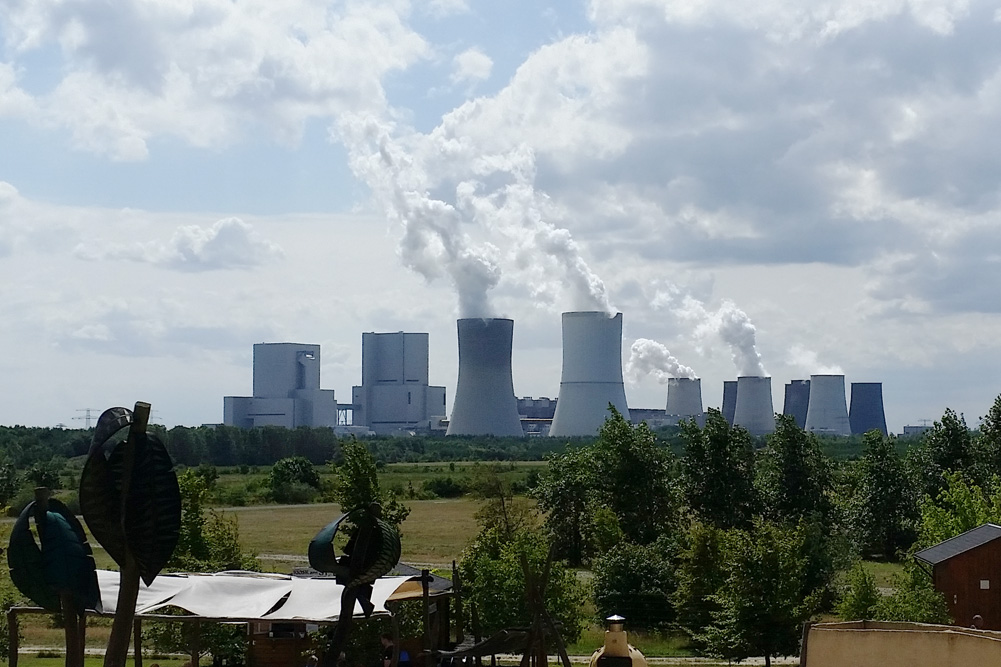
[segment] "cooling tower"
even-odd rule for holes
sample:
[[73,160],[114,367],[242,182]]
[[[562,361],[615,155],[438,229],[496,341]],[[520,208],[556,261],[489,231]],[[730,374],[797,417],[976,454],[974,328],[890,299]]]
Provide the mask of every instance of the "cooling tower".
[[669,378],[667,384],[668,388],[666,410],[666,415],[685,417],[702,417],[703,411],[701,393],[701,380],[697,378]]
[[785,391],[783,409],[783,414],[792,416],[797,426],[801,428],[805,428],[810,394],[810,380],[793,380],[785,385]]
[[622,313],[609,317],[605,312],[565,312],[562,316],[563,350],[562,376],[557,404],[549,435],[557,437],[596,435],[608,415],[608,405],[612,404],[628,421],[629,415],[623,384],[621,353]]
[[885,436],[887,432],[883,403],[881,382],[867,382],[865,383],[852,383],[849,416],[849,420],[852,434],[861,434],[871,430],[878,430]]
[[513,385],[511,360],[512,354],[513,319],[484,319],[474,318],[457,320],[459,371],[452,413],[446,435],[474,435],[523,436]]
[[752,435],[762,435],[774,432],[775,428],[775,418],[773,407],[770,377],[742,376],[737,378],[737,387],[733,421],[733,425],[743,427]]
[[811,375],[809,402],[806,421],[805,430],[813,432],[835,435],[848,436],[851,432],[845,396],[844,375]]
[[723,386],[723,397],[721,411],[723,416],[730,425],[733,425],[737,394],[737,381],[724,381]]

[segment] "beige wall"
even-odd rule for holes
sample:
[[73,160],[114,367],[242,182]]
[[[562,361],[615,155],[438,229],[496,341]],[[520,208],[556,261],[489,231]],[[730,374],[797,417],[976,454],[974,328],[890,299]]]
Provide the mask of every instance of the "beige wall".
[[1001,632],[981,631],[950,626],[862,621],[849,623],[827,623],[810,626],[805,653],[800,664],[804,667],[967,667],[977,665],[1001,665]]

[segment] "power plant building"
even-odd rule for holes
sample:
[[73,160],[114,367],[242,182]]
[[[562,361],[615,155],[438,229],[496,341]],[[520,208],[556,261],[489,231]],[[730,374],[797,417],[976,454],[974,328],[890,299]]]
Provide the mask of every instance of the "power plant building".
[[771,377],[749,376],[742,376],[737,379],[736,399],[734,408],[733,425],[745,428],[751,435],[758,436],[775,432],[775,422],[771,386]]
[[723,393],[721,411],[722,415],[731,426],[734,424],[734,420],[737,394],[738,381],[723,381]]
[[668,391],[665,413],[666,419],[676,424],[684,419],[694,419],[701,427],[705,424],[701,391],[701,378],[669,378],[667,384]]
[[845,393],[845,375],[822,374],[824,375],[811,375],[810,382],[810,391],[805,430],[812,432],[840,436],[850,436],[851,431]]
[[852,382],[851,387],[851,393],[849,413],[849,420],[852,434],[862,434],[871,430],[877,430],[885,436],[887,432],[883,402],[882,384],[878,382]]
[[513,320],[498,318],[470,318],[457,320],[459,368],[453,408],[446,435],[471,435],[524,436],[513,386],[512,366]]
[[609,415],[608,406],[613,405],[627,421],[630,416],[625,394],[622,371],[622,313],[616,313],[613,317],[600,311],[562,313],[563,352],[561,382],[557,405],[549,435],[556,437],[595,436]]
[[785,385],[785,390],[783,408],[783,414],[788,415],[793,417],[798,428],[805,428],[810,396],[810,380],[793,380]]
[[230,396],[224,397],[224,425],[248,428],[268,425],[292,428],[301,426],[316,427],[334,427],[337,422],[337,406],[333,390],[320,390],[320,345],[293,343],[260,343],[253,346],[253,397]]
[[365,426],[377,434],[390,434],[395,432],[413,430],[428,430],[446,415],[445,386],[429,386],[429,335],[425,333],[407,333],[403,332],[383,333],[368,332],[362,334],[362,385],[352,387],[352,424]]

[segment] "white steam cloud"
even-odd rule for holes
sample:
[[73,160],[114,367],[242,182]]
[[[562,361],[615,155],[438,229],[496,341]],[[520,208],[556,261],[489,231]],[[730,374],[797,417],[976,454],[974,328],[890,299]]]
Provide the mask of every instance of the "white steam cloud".
[[740,376],[767,376],[761,357],[756,347],[756,328],[746,313],[729,300],[724,300],[716,311],[707,310],[704,304],[689,296],[684,299],[678,314],[687,319],[698,322],[695,331],[696,337],[705,337],[711,334],[717,335],[729,346],[734,364]]
[[671,354],[666,346],[654,340],[640,338],[633,343],[630,349],[630,356],[626,366],[626,372],[635,381],[646,375],[654,375],[660,384],[666,384],[670,378],[684,377],[694,379],[696,375],[693,369],[680,363],[678,359]]
[[815,374],[822,375],[843,375],[844,371],[840,366],[823,364],[819,361],[817,353],[799,345],[795,345],[789,350],[788,361],[789,364],[796,367],[803,373],[807,375],[811,375]]

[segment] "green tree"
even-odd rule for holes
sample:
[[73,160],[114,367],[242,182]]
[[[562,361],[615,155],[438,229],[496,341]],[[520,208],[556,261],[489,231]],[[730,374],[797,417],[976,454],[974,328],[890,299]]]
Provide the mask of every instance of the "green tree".
[[894,576],[893,595],[882,597],[875,608],[875,620],[947,624],[952,623],[944,596],[934,588],[930,576],[912,561],[907,561],[903,575]]
[[762,497],[766,516],[772,520],[795,524],[801,519],[818,515],[826,526],[832,523],[833,506],[828,495],[832,487],[832,476],[829,462],[823,454],[815,436],[798,427],[791,415],[777,415],[775,432],[768,436],[757,473],[757,484]]
[[320,485],[320,478],[312,463],[306,458],[299,456],[294,456],[278,460],[272,467],[268,480],[268,485],[272,496],[276,502],[298,504],[312,502],[319,495]]
[[976,444],[977,452],[980,461],[981,473],[977,476],[981,479],[988,479],[996,475],[1001,477],[1001,394],[994,401],[986,416],[982,417],[979,432],[979,436]]
[[595,606],[598,616],[603,618],[616,614],[626,617],[632,627],[650,629],[667,629],[675,620],[673,597],[677,586],[673,561],[677,548],[668,538],[663,538],[649,545],[639,545],[625,542],[601,555],[594,563],[592,587]]
[[567,448],[564,453],[547,456],[547,468],[539,476],[532,495],[538,500],[539,507],[545,514],[545,527],[551,541],[556,547],[556,556],[567,560],[570,565],[578,566],[589,560],[595,554],[595,486],[593,453],[589,447]]
[[916,548],[926,548],[988,522],[996,523],[1001,522],[1001,494],[996,491],[999,484],[998,478],[992,478],[992,488],[986,490],[980,486],[966,481],[960,472],[944,474],[944,487],[934,499],[926,495],[922,500],[920,506],[920,526]]
[[847,510],[853,538],[863,554],[880,554],[886,558],[893,558],[899,550],[906,549],[914,542],[918,510],[918,501],[916,491],[905,467],[903,459],[896,453],[893,440],[885,437],[879,431],[870,431],[863,436],[864,455],[851,466],[851,492]]
[[7,506],[11,500],[17,493],[20,487],[20,478],[14,465],[6,460],[0,463],[0,507]]
[[702,649],[699,639],[704,628],[710,624],[720,611],[716,596],[726,579],[723,541],[726,533],[716,526],[695,521],[682,536],[683,545],[677,560],[677,587],[672,599],[677,611],[677,623],[693,640]]
[[913,450],[911,461],[921,481],[921,492],[934,498],[945,486],[943,474],[947,472],[964,472],[968,478],[982,482],[978,477],[980,469],[973,439],[962,414],[958,414],[951,409],[946,409],[941,420],[934,422],[932,428],[925,433],[921,445]]
[[342,445],[342,462],[338,465],[330,464],[335,476],[333,491],[333,498],[341,507],[344,512],[367,508],[372,502],[379,502],[382,506],[382,519],[396,526],[398,530],[411,511],[393,494],[384,492],[379,484],[375,459],[364,445],[355,440]]
[[804,545],[807,535],[800,527],[787,527],[756,519],[750,530],[730,530],[725,541],[726,580],[715,597],[720,607],[718,615],[701,636],[710,653],[726,659],[739,660],[753,656],[764,656],[766,667],[770,667],[772,656],[797,654],[802,625],[818,608],[821,591],[808,589]]
[[699,428],[694,420],[683,420],[680,426],[685,455],[681,462],[681,485],[685,502],[699,520],[724,528],[748,526],[759,505],[754,482],[754,451],[752,439],[744,428],[730,426],[719,410],[710,408],[704,428]]
[[847,574],[844,594],[837,607],[838,614],[844,621],[876,619],[878,615],[877,608],[882,597],[877,588],[874,577],[866,570],[861,562],[857,562]]
[[638,544],[650,544],[670,528],[674,520],[677,503],[671,483],[669,452],[657,446],[655,436],[644,423],[634,427],[610,404],[610,415],[603,425],[593,446],[594,470],[599,503],[615,512],[624,537]]

